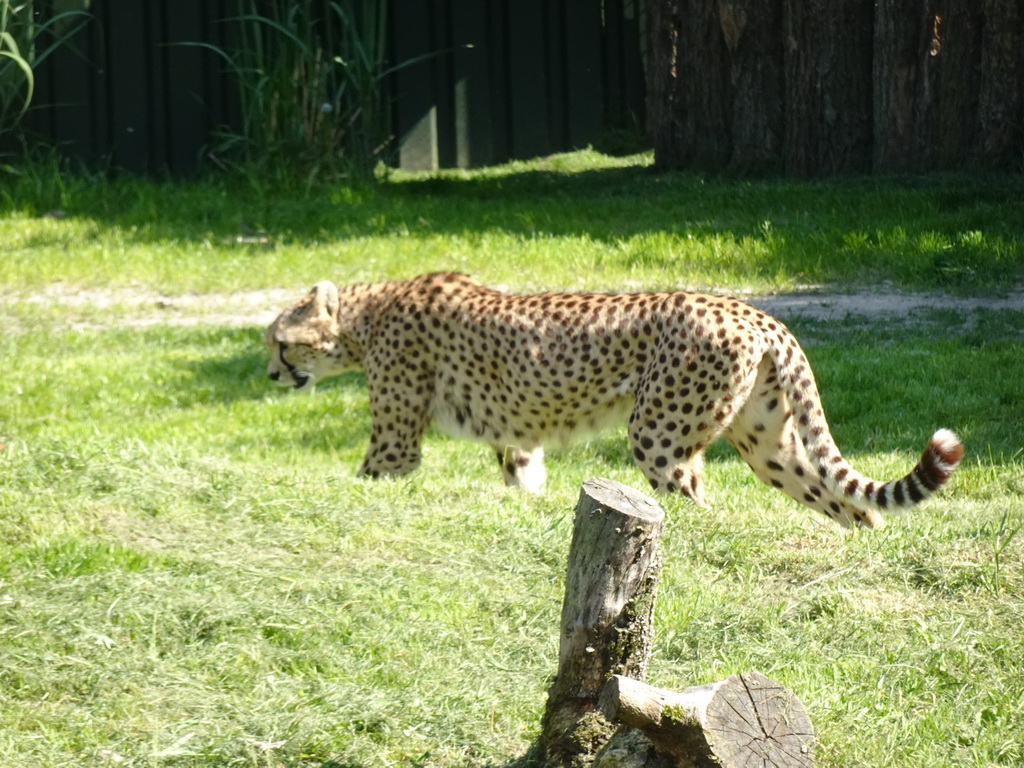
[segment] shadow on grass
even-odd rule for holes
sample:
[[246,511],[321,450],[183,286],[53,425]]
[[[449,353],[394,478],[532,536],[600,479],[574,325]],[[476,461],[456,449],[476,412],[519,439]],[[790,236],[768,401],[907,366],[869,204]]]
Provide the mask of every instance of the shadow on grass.
[[182,365],[180,386],[200,393],[205,402],[227,403],[237,400],[262,399],[274,386],[266,377],[266,355],[261,349],[254,350],[220,358],[212,357]]
[[[484,768],[540,768],[543,764],[542,758],[535,745],[523,755],[502,763],[487,763]],[[330,759],[320,764],[315,768],[366,768],[365,764],[351,761]],[[434,764],[428,756],[421,758],[411,758],[404,764],[411,768],[424,768]],[[278,763],[284,768],[310,768],[311,764],[306,759],[298,762],[288,762]]]
[[[522,755],[511,758],[506,762],[501,763],[493,762],[485,764],[485,768],[539,768],[544,764],[543,757],[538,745],[534,744]],[[339,761],[330,759],[321,764],[316,768],[366,768],[363,764],[350,761]],[[409,759],[406,763],[410,768],[425,768],[433,764],[430,754],[422,757]],[[309,768],[309,761],[302,761],[298,763],[281,763],[288,768]]]
[[[760,262],[751,269],[825,282],[848,278],[860,264],[863,280],[906,273],[910,261],[920,284],[965,288],[1012,284],[1024,271],[1024,177],[1010,175],[862,178],[810,182],[785,180],[710,178],[679,172],[662,172],[643,166],[561,170],[555,158],[519,171],[411,177],[364,187],[326,185],[293,192],[220,178],[181,184],[163,184],[134,179],[107,182],[99,195],[91,182],[68,180],[62,191],[62,211],[69,217],[91,219],[107,227],[119,228],[126,240],[146,243],[171,241],[216,242],[224,251],[263,249],[244,234],[258,232],[272,243],[306,244],[370,237],[472,236],[496,232],[523,238],[546,236],[587,238],[615,249],[626,238],[661,237],[709,240],[712,251],[749,238],[757,243]],[[672,262],[681,245],[641,244],[611,256],[631,266],[657,268],[659,252],[669,250]],[[51,207],[46,200],[27,201],[42,213]]]
[[[256,349],[220,358],[214,357],[183,364],[180,369],[181,377],[176,384],[182,388],[193,391],[203,402],[224,404],[242,400],[261,400],[273,394],[292,394],[296,397],[307,397],[307,392],[293,392],[279,386],[268,379],[266,374],[267,358],[265,351]],[[353,371],[327,380],[317,385],[316,393],[329,392],[333,390],[365,390],[365,378],[362,373]]]

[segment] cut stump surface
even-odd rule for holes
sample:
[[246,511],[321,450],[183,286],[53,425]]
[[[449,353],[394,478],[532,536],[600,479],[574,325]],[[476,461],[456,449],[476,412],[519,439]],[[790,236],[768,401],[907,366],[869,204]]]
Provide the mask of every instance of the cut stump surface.
[[609,719],[642,730],[660,752],[671,756],[680,768],[702,768],[713,766],[724,768],[810,768],[814,763],[814,737],[812,724],[801,702],[790,690],[757,671],[732,676],[722,681],[677,692],[662,690],[628,678],[615,675],[606,685],[601,696],[602,708]]

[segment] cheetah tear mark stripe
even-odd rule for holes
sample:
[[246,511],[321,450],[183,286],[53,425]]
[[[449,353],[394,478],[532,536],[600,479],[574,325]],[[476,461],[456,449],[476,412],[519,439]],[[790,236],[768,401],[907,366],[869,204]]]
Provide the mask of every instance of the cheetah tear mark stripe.
[[285,359],[284,354],[288,346],[284,343],[280,343],[279,356],[280,361],[294,381],[294,389],[301,389],[314,382],[314,378],[311,374],[299,370]]

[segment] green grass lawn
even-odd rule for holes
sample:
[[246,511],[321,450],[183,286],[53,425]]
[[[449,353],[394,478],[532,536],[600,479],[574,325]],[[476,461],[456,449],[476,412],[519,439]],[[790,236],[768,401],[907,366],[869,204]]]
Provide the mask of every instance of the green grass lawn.
[[[720,180],[651,172],[645,156],[617,160],[580,153],[478,172],[396,177],[374,189],[280,190],[217,180],[177,185],[25,175],[0,190],[0,360],[0,688],[0,766],[374,767],[379,766],[502,766],[522,758],[538,732],[548,678],[555,670],[564,566],[580,482],[598,474],[644,489],[620,429],[549,454],[549,492],[532,498],[505,488],[488,449],[429,433],[422,470],[407,478],[377,482],[354,478],[370,430],[366,394],[360,374],[325,382],[312,397],[283,392],[267,383],[259,326],[126,326],[123,306],[96,307],[80,328],[82,310],[28,299],[59,280],[67,290],[119,287],[175,293],[306,286],[320,279],[367,280],[456,267],[515,289],[701,287],[766,290],[821,283],[844,289],[878,284],[984,295],[1017,287],[1024,272],[1024,184],[1018,179],[859,180],[815,183]],[[981,310],[935,312],[904,322],[786,320],[808,347],[837,443],[857,468],[886,480],[908,470],[937,426],[958,430],[969,453],[947,492],[879,532],[845,532],[761,484],[726,445],[709,451],[707,478],[711,512],[669,498],[650,683],[676,689],[756,669],[792,688],[806,706],[819,736],[819,765],[848,767],[1015,766],[1024,761],[1024,538],[1014,536],[1024,521],[1024,315]],[[234,241],[254,231],[268,234],[270,247]]]
[[[0,240],[4,246],[0,286],[38,288],[59,280],[74,285],[152,285],[172,293],[277,286],[307,286],[328,277],[340,282],[364,282],[438,269],[470,271],[488,282],[528,289],[554,286],[587,289],[629,286],[772,290],[810,284],[872,285],[887,279],[899,286],[969,292],[1004,290],[1021,282],[1024,259],[1024,183],[1019,176],[956,177],[928,179],[861,179],[807,183],[713,179],[651,170],[648,155],[609,159],[590,151],[480,171],[421,175],[395,174],[388,184],[362,188],[324,186],[294,191],[222,178],[176,186],[128,179],[112,184],[89,178],[57,181],[55,175],[25,173],[0,188]],[[268,237],[268,243],[253,243],[254,232]]]

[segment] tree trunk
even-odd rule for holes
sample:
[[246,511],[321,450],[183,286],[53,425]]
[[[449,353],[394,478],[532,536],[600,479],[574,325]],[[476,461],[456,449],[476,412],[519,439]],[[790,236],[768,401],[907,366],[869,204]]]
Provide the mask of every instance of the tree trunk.
[[664,168],[689,167],[704,170],[755,171],[779,167],[784,128],[783,83],[780,0],[766,3],[761,0],[648,0],[648,129],[654,144],[656,165]]
[[873,0],[835,0],[809,3],[804,0],[784,0],[783,24],[785,73],[784,105],[785,113],[784,166],[788,176],[810,177],[847,172],[868,172],[871,166],[871,60]]
[[724,169],[749,171],[777,165],[783,130],[780,19],[778,2],[765,3],[761,0],[651,0],[648,14],[650,53],[648,91],[648,126],[654,140],[656,164],[665,167],[688,166],[706,170]]
[[1021,153],[1024,149],[1024,24],[1024,9],[1019,0],[982,0],[985,24],[981,46],[981,59],[978,101],[978,127],[972,152],[977,164],[986,167],[1004,167],[1015,160],[1019,166]]
[[654,145],[656,165],[663,167],[691,167],[710,170],[727,167],[732,155],[731,126],[731,87],[728,55],[717,3],[710,0],[649,0],[648,122]]
[[648,64],[646,68],[646,129],[654,150],[656,163],[665,167],[679,167],[684,165],[682,136],[680,130],[680,122],[676,117],[678,108],[680,80],[678,76],[680,35],[682,24],[676,0],[648,0],[646,18],[647,22],[646,31],[648,54]]
[[963,168],[969,160],[977,128],[978,98],[982,52],[982,32],[984,25],[981,0],[944,0],[935,4],[935,14],[932,20],[932,35],[927,56],[933,78],[934,105],[928,130],[922,132],[925,143],[919,154],[923,161],[916,170]]
[[610,480],[592,479],[584,483],[577,508],[568,561],[565,594],[562,611],[558,671],[549,691],[539,744],[548,766],[586,766],[616,729],[600,713],[597,702],[602,686],[612,673],[643,679],[651,650],[651,625],[660,559],[660,537],[664,512],[647,496]]
[[875,13],[874,106],[874,166],[881,171],[925,171],[963,166],[973,142],[978,93],[981,46],[980,0],[878,0]]
[[731,148],[728,170],[744,172],[770,170],[779,170],[784,130],[783,89],[783,50],[781,32],[781,3],[761,0],[718,0],[719,24],[726,45],[730,90],[726,92]]
[[768,0],[648,0],[648,123],[658,167],[716,171],[784,168],[788,175],[813,176],[845,172],[918,172],[975,166],[1021,168],[1024,141],[1024,6],[1018,0]]
[[676,768],[744,768],[749,765],[767,768],[808,768],[813,765],[814,734],[811,723],[802,704],[792,692],[757,672],[731,676],[714,684],[688,688],[680,692],[662,690],[618,675],[608,681],[601,696],[601,704],[607,717],[642,731],[660,753],[671,757]]

